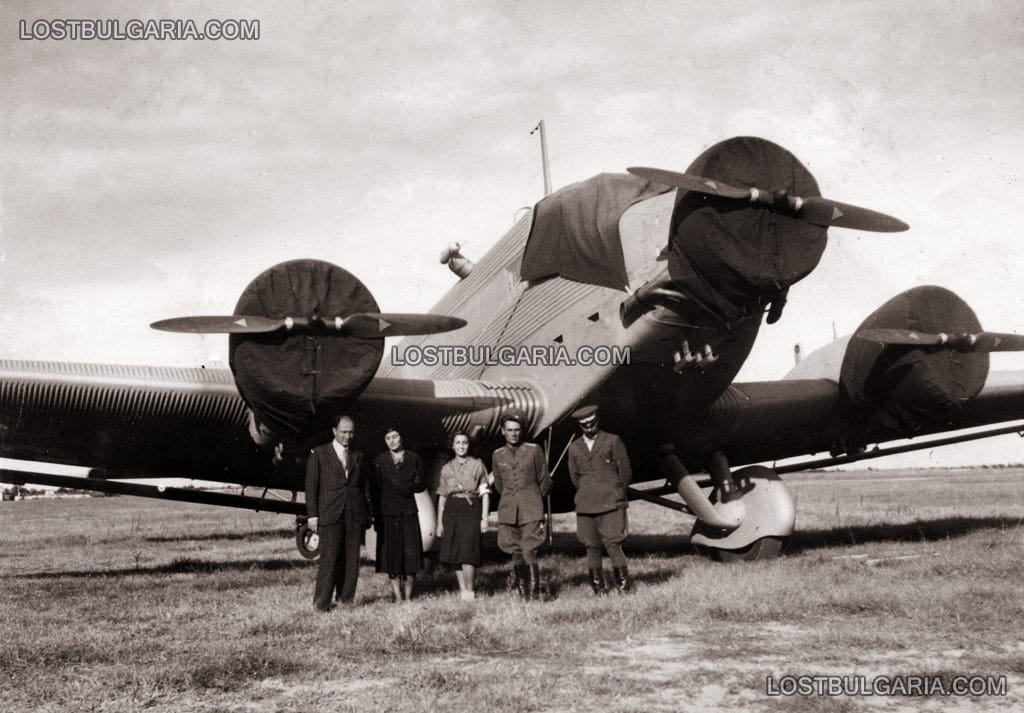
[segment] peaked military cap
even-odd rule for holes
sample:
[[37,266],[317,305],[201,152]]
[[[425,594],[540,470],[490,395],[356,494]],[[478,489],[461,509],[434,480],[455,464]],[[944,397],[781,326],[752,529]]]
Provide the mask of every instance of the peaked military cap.
[[516,410],[511,410],[506,412],[502,415],[501,422],[501,426],[504,427],[505,423],[509,421],[514,421],[522,426],[526,426],[526,420],[522,413]]
[[572,412],[571,417],[578,421],[586,420],[593,416],[596,416],[598,409],[597,405],[589,404],[581,407]]

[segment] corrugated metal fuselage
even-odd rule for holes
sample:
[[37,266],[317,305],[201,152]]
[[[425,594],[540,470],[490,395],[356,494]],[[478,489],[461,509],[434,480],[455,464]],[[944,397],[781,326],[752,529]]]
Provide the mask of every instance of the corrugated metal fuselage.
[[[366,420],[400,415],[403,392],[420,399],[473,396],[486,405],[444,410],[440,430],[418,424],[413,404],[402,421],[411,431],[409,441],[439,449],[444,432],[477,424],[484,456],[499,439],[499,420],[503,403],[525,412],[535,438],[554,425],[553,447],[560,448],[572,428],[563,417],[584,398],[604,403],[605,425],[626,435],[633,451],[645,451],[660,443],[675,442],[687,414],[700,414],[728,387],[751,347],[760,321],[760,314],[728,333],[686,323],[686,317],[658,308],[625,327],[618,308],[629,293],[665,269],[661,259],[674,201],[671,193],[636,203],[623,214],[620,229],[629,285],[619,290],[554,277],[530,284],[519,280],[519,264],[529,231],[530,215],[519,221],[431,311],[466,318],[468,326],[452,333],[406,339],[387,353],[377,379],[364,394]],[[82,465],[125,476],[184,477],[300,488],[300,476],[271,467],[268,455],[254,446],[248,436],[245,407],[227,370],[187,369],[0,361],[0,456]],[[672,371],[673,356],[685,338],[695,348],[712,345],[719,359],[711,368]],[[424,352],[446,348],[467,350],[423,364]],[[605,362],[586,365],[564,363],[587,351]],[[496,360],[502,347],[513,347],[512,358]],[[394,403],[395,409],[378,409],[381,403]]]
[[[478,262],[470,275],[453,287],[431,311],[466,318],[468,326],[447,334],[407,339],[386,353],[381,375],[425,379],[477,379],[531,383],[544,400],[530,430],[538,437],[549,427],[555,427],[554,447],[559,448],[573,428],[564,417],[581,401],[601,403],[605,427],[623,435],[637,458],[668,442],[685,449],[687,427],[701,418],[712,403],[725,392],[748,355],[760,328],[760,312],[727,329],[711,327],[701,315],[656,308],[627,326],[620,317],[619,307],[630,293],[665,270],[666,263],[661,256],[666,247],[675,194],[669,193],[639,202],[626,210],[619,224],[629,284],[620,290],[553,277],[530,284],[519,279],[519,265],[530,227],[530,215],[522,219]],[[546,364],[513,359],[511,363],[481,363],[481,358],[511,347],[520,355],[556,353],[574,359],[605,347],[604,355],[628,354],[628,364]],[[673,369],[674,356],[685,342],[696,351],[710,346],[718,360],[706,368]],[[447,363],[426,364],[416,360],[423,352],[440,347],[449,348]]]

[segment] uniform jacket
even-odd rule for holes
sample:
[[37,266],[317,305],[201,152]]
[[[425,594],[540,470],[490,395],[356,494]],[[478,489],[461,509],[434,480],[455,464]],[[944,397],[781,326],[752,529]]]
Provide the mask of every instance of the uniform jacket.
[[425,490],[424,474],[421,459],[413,452],[405,450],[402,464],[395,464],[389,451],[381,454],[375,459],[373,488],[375,513],[385,516],[417,515],[417,510],[414,494]]
[[501,495],[498,511],[498,523],[511,524],[522,524],[541,520],[544,515],[542,498],[550,492],[553,483],[548,471],[543,451],[538,445],[523,443],[513,449],[506,445],[496,450],[492,458],[495,491]]
[[369,481],[365,473],[362,453],[350,448],[348,456],[349,463],[347,473],[334,449],[331,441],[313,449],[307,460],[305,486],[307,516],[318,517],[320,527],[344,521],[367,527],[370,522],[368,502],[369,492]]
[[599,431],[596,435],[592,451],[588,449],[582,437],[570,444],[568,455],[568,465],[570,477],[576,489],[575,503],[577,513],[590,514],[606,512],[616,509],[625,509],[628,505],[626,489],[632,478],[631,468],[627,452],[621,440],[617,435]]

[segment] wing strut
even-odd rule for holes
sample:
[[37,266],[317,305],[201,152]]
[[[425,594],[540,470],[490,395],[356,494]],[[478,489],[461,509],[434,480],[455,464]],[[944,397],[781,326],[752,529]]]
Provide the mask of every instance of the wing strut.
[[795,472],[826,467],[882,457],[890,455],[948,445],[1000,435],[1016,433],[1024,439],[1024,423],[1019,423],[1015,425],[985,431],[946,438],[923,441],[913,444],[882,449],[878,447],[856,454],[794,464],[772,468],[779,474]]
[[166,487],[95,478],[69,476],[4,469],[0,469],[0,482],[18,485],[32,484],[125,495],[130,495],[210,505],[305,516],[306,510],[303,503],[195,489]]

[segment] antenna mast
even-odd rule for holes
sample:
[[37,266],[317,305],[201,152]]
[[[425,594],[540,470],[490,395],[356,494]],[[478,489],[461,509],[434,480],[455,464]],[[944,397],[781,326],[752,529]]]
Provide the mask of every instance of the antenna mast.
[[531,131],[531,135],[539,131],[540,135],[542,160],[544,183],[544,196],[551,194],[551,185],[549,167],[549,161],[546,137],[545,122],[541,119],[536,127]]

